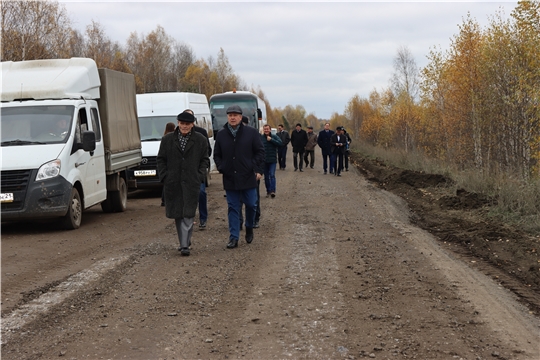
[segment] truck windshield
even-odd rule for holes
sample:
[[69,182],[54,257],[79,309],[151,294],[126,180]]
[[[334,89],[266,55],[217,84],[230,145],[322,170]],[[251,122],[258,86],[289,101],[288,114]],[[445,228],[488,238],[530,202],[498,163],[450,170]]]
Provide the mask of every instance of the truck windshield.
[[67,142],[72,124],[74,112],[74,106],[70,105],[56,105],[52,106],[32,106],[10,107],[4,107],[0,109],[1,135],[1,142],[2,146],[14,146],[38,144],[61,143]]
[[177,123],[176,116],[160,116],[156,117],[139,117],[138,119],[141,137],[141,141],[160,141],[164,134],[167,123],[172,122],[176,128]]
[[227,122],[227,116],[226,111],[229,106],[234,105],[238,105],[242,109],[243,115],[247,116],[249,120],[249,125],[258,128],[257,109],[257,102],[255,98],[252,100],[244,100],[224,99],[212,100],[210,104],[212,119],[212,125],[214,133],[217,133]]

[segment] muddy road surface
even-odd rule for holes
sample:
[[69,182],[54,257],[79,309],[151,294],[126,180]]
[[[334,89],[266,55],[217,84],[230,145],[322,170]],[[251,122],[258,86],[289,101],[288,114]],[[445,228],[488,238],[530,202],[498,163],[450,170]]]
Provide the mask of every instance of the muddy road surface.
[[374,169],[352,167],[340,177],[323,174],[321,157],[316,158],[315,169],[293,172],[291,158],[285,171],[276,170],[277,188],[276,198],[265,198],[264,183],[261,187],[262,218],[253,243],[247,245],[242,236],[237,249],[225,249],[228,238],[226,201],[220,175],[213,175],[208,189],[209,218],[206,230],[195,228],[191,256],[180,256],[173,220],[165,218],[159,192],[139,191],[130,194],[127,212],[107,215],[98,207],[85,212],[81,229],[61,232],[52,221],[35,224],[2,224],[2,359],[412,359],[540,359],[539,322],[535,298],[536,285],[515,281],[510,289],[489,271],[489,261],[453,250],[456,237],[434,236],[420,222],[428,215],[415,213],[408,200],[383,189]]

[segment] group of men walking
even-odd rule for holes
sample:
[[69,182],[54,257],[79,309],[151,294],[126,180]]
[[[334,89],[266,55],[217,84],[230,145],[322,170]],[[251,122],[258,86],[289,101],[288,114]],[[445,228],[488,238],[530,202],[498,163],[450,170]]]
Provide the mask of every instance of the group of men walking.
[[278,149],[279,163],[279,168],[285,171],[286,165],[287,144],[290,142],[292,146],[294,171],[298,171],[303,172],[303,164],[306,167],[314,168],[315,149],[317,145],[321,148],[323,160],[323,169],[325,176],[328,172],[340,177],[343,170],[348,171],[348,164],[349,146],[351,142],[350,136],[342,126],[338,126],[335,132],[330,129],[330,124],[326,123],[323,130],[316,134],[313,131],[313,126],[308,126],[307,132],[302,129],[302,125],[298,123],[290,134],[279,124],[277,134],[284,144]]
[[[303,172],[304,162],[306,167],[314,168],[314,152],[317,145],[321,148],[323,157],[323,169],[325,175],[329,164],[330,172],[340,177],[344,166],[343,162],[350,140],[342,127],[338,127],[335,133],[329,129],[329,123],[317,136],[310,125],[306,133],[298,123],[290,135],[280,124],[278,134],[272,134],[270,126],[265,124],[262,135],[257,130],[243,122],[242,109],[237,105],[232,105],[227,110],[227,122],[215,136],[215,143],[213,157],[217,170],[221,173],[228,206],[228,220],[229,236],[227,248],[232,249],[238,247],[242,223],[245,227],[245,239],[248,244],[254,240],[254,228],[258,227],[257,214],[260,210],[259,183],[264,174],[266,196],[274,199],[276,190],[275,170],[278,162],[280,170],[285,170],[288,143],[292,145],[295,171]],[[177,116],[178,125],[173,131],[163,136],[157,158],[158,174],[163,186],[163,200],[166,216],[175,220],[180,245],[178,249],[182,255],[189,256],[195,215],[198,205],[200,216],[200,228],[206,227],[206,192],[204,188],[212,150],[209,144],[208,135],[194,124],[196,120],[191,110],[187,109]],[[245,205],[245,223],[242,214],[242,206]],[[348,171],[348,160],[344,167]]]

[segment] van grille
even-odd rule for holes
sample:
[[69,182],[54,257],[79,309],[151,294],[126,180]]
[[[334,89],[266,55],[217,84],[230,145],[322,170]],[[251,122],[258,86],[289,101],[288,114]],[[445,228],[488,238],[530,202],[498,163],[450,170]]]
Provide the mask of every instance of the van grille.
[[31,174],[31,170],[14,170],[10,171],[1,171],[1,193],[14,193],[14,201],[9,203],[1,203],[1,211],[8,210],[17,210],[23,207],[27,189],[30,179]]

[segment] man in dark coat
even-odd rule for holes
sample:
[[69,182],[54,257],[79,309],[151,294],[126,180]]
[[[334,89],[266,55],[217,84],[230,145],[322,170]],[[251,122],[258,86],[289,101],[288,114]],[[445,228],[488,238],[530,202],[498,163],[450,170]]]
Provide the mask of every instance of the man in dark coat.
[[334,173],[334,164],[332,159],[331,146],[331,138],[333,134],[334,136],[334,131],[330,130],[330,124],[326,123],[323,130],[319,132],[317,142],[322,151],[323,161],[323,166],[324,174],[327,174],[328,164],[330,167],[330,173]]
[[293,149],[293,157],[294,171],[298,171],[303,172],[303,154],[305,150],[305,147],[308,141],[308,137],[306,131],[302,129],[301,123],[297,123],[295,130],[293,130],[290,137],[290,141]]
[[214,150],[214,159],[217,169],[222,175],[224,188],[228,205],[229,241],[226,248],[234,248],[238,246],[240,227],[240,217],[242,200],[246,206],[246,216],[245,223],[246,233],[245,238],[247,243],[251,243],[254,238],[253,230],[257,205],[257,183],[262,177],[263,164],[265,157],[264,147],[260,135],[256,129],[242,124],[242,109],[237,105],[232,105],[227,110],[228,121],[216,136]]
[[343,169],[343,163],[345,151],[347,144],[347,138],[343,133],[343,129],[340,125],[336,128],[336,132],[331,138],[331,148],[332,154],[334,158],[335,170],[334,174],[337,176],[341,176],[341,173]]
[[175,219],[175,222],[180,244],[179,250],[182,255],[189,255],[195,214],[197,209],[200,186],[201,182],[205,180],[207,170],[210,165],[207,139],[199,133],[193,130],[195,117],[187,112],[183,112],[177,116],[178,126],[175,131],[166,135],[162,138],[157,158],[157,164],[160,181],[164,183],[165,208],[167,217]]
[[283,124],[279,124],[278,127],[277,135],[280,139],[283,145],[278,148],[278,157],[279,169],[284,170],[285,170],[286,166],[286,157],[288,145],[290,141],[290,137],[288,132],[284,130],[284,128]]
[[[200,184],[199,199],[199,229],[205,229],[206,227],[208,217],[207,198],[206,186],[207,182],[206,175],[204,181]],[[207,139],[208,151],[209,158],[212,154],[212,148],[209,139],[208,132],[204,128],[194,125],[193,130],[203,135]],[[188,112],[193,115],[195,115],[192,109],[187,109],[183,112]],[[195,123],[197,123],[197,119],[195,116]]]

